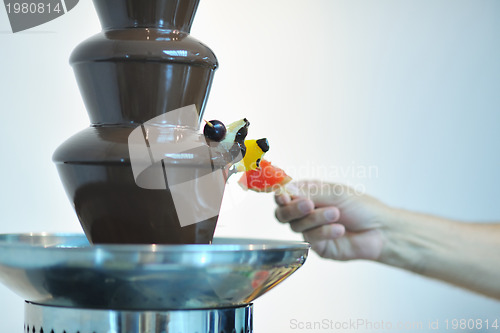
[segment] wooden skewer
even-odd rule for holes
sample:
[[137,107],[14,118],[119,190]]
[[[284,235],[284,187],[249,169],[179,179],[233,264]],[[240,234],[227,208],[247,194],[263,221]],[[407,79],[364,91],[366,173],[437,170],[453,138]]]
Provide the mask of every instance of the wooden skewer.
[[204,120],[208,126],[212,127],[213,129],[214,126],[210,121]]

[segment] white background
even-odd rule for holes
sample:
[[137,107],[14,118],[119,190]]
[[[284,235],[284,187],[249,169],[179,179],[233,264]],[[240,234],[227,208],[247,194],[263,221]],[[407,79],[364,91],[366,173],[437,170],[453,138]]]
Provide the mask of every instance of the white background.
[[[379,0],[272,0],[202,0],[191,34],[213,48],[220,62],[206,111],[206,119],[220,119],[227,122],[246,116],[252,123],[249,138],[268,137],[271,143],[270,160],[288,170],[294,178],[315,177],[357,185],[388,204],[462,220],[483,221],[500,220],[500,151],[500,2],[480,0]],[[90,0],[83,0],[71,12],[53,21],[25,32],[12,34],[4,8],[0,8],[0,111],[2,116],[0,156],[0,232],[63,231],[80,231],[80,226],[60,183],[50,156],[60,143],[89,124],[68,60],[71,51],[79,42],[101,30]],[[340,263],[321,259],[312,253],[304,267],[283,284],[255,302],[255,332],[298,332],[290,327],[290,321],[369,319],[373,321],[416,322],[449,318],[500,319],[500,303],[447,285],[395,269],[368,262]],[[301,240],[300,236],[275,221],[272,196],[241,192],[230,185],[220,220],[217,235]],[[24,301],[0,285],[0,332],[22,332]],[[370,177],[357,177],[350,171],[370,166],[379,171]]]

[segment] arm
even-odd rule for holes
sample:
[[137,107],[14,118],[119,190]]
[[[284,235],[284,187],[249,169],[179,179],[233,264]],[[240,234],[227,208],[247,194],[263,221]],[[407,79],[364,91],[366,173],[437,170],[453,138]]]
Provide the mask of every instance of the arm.
[[277,206],[276,215],[279,221],[290,224],[292,230],[303,233],[305,240],[310,242],[313,250],[323,257],[339,260],[363,259],[372,260],[411,271],[425,276],[438,279],[500,299],[500,224],[468,224],[392,208],[367,195],[354,193],[353,189],[340,185],[315,182],[302,182],[295,185],[295,195],[282,194],[276,197]]
[[385,232],[386,239],[383,250],[378,260],[383,263],[409,270],[422,275],[442,280],[495,298],[500,299],[500,224],[479,224],[463,223],[411,212],[394,209],[388,221],[388,227]]

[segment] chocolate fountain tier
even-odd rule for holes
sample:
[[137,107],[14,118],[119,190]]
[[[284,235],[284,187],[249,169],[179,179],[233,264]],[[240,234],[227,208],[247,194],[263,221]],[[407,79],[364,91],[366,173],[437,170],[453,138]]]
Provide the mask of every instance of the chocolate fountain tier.
[[193,104],[197,107],[200,121],[203,114],[215,71],[218,65],[216,57],[210,48],[194,38],[189,33],[200,0],[93,0],[103,31],[84,41],[75,48],[70,59],[91,123],[97,125],[119,125],[141,124],[157,116],[169,111]]
[[119,125],[141,124],[163,113],[192,104],[196,105],[201,120],[218,63],[214,53],[206,46],[185,32],[174,30],[162,30],[154,28],[133,28],[102,32],[86,40],[76,47],[70,59],[91,123],[97,125]]
[[213,245],[106,245],[90,246],[84,235],[72,234],[11,234],[0,236],[0,281],[29,302],[44,305],[87,309],[142,310],[194,309],[223,308],[245,306],[280,283],[298,269],[306,261],[309,243],[269,240],[235,239],[214,239]]
[[[73,204],[88,239],[93,243],[164,244],[208,244],[212,240],[218,216],[218,211],[208,214],[209,208],[218,209],[221,203],[212,200],[217,192],[216,184],[223,186],[224,181],[222,173],[220,182],[216,182],[214,188],[208,188],[208,200],[199,190],[196,194],[183,191],[185,202],[190,203],[190,207],[184,208],[175,204],[175,185],[191,179],[196,180],[216,170],[223,170],[234,158],[227,149],[209,150],[204,136],[193,129],[175,126],[158,127],[145,124],[148,131],[148,145],[132,145],[128,143],[133,131],[142,133],[141,128],[121,127],[90,127],[75,135],[58,148],[53,157],[68,196]],[[181,223],[178,211],[197,213],[198,222],[187,225]],[[135,160],[136,174],[132,165],[134,161],[129,152],[133,146],[132,152],[139,151],[138,155],[148,155],[148,151],[155,156],[154,160]],[[185,151],[173,153],[171,149],[182,145],[192,147]],[[194,108],[191,112],[196,123],[196,113]],[[168,173],[168,181],[163,172]]]

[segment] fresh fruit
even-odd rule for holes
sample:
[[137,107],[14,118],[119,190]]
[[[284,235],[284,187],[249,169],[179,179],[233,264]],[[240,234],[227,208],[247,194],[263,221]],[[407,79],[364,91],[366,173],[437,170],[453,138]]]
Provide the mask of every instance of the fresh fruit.
[[227,133],[225,138],[220,142],[224,144],[233,145],[235,142],[243,145],[248,131],[248,127],[251,123],[245,118],[241,119],[232,123],[227,126]]
[[203,131],[207,143],[214,153],[220,154],[224,156],[228,163],[226,167],[228,175],[235,173],[235,168],[232,166],[240,161],[245,156],[246,150],[244,141],[248,131],[247,129],[250,124],[246,117],[224,126],[224,124],[217,120],[207,121]]
[[272,165],[269,161],[262,159],[259,168],[247,171],[243,174],[238,183],[244,190],[252,190],[258,192],[272,192],[281,191],[284,185],[291,181],[292,178],[289,176],[281,169]]
[[206,124],[203,131],[205,137],[213,141],[219,142],[223,140],[225,138],[226,134],[227,131],[225,126],[221,121],[217,120],[212,120],[210,121],[206,121]]
[[252,170],[258,168],[261,160],[266,152],[269,150],[269,144],[266,138],[255,140],[245,140],[246,153],[243,159],[236,164],[236,170],[239,172]]
[[241,127],[237,132],[235,137],[235,141],[239,143],[243,144],[247,135],[248,131],[248,127],[250,124],[246,118],[244,118],[243,121],[245,122],[245,126]]
[[220,142],[221,148],[228,150],[233,158],[235,163],[236,162],[246,155],[246,148],[244,142],[248,131],[248,127],[251,123],[245,118],[239,120],[229,124],[227,127],[227,132],[225,138]]

